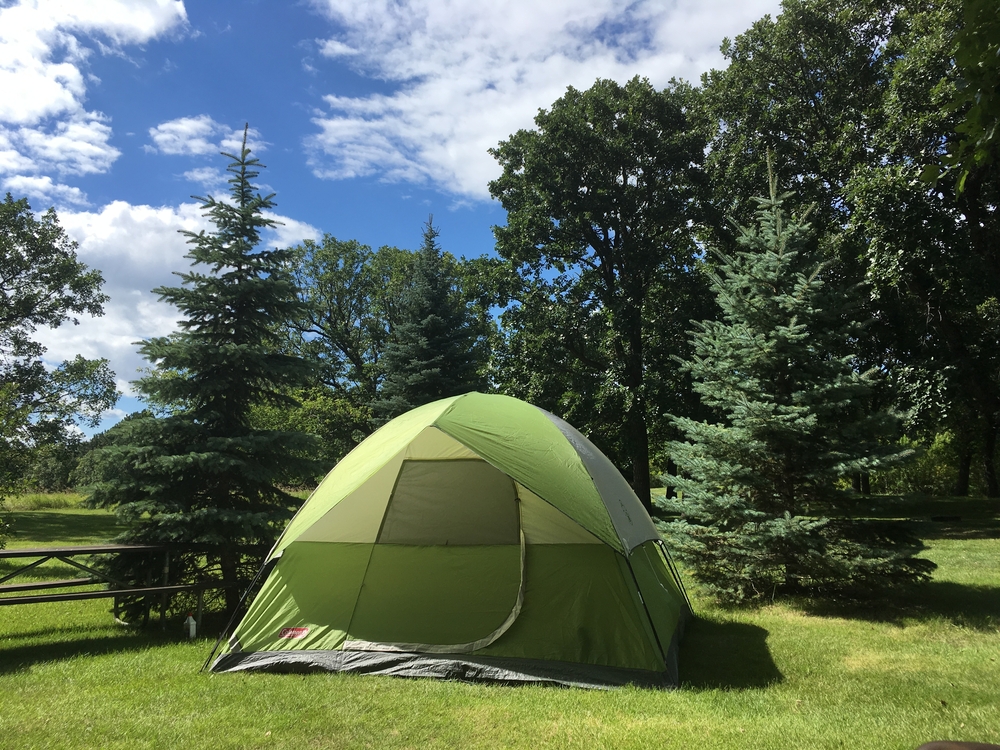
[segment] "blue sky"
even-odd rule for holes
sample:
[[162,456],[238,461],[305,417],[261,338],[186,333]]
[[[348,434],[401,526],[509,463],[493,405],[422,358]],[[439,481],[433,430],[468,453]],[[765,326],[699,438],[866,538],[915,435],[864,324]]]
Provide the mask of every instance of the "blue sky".
[[52,363],[76,355],[109,358],[125,396],[103,426],[140,407],[127,385],[144,365],[133,342],[172,331],[178,315],[148,291],[176,280],[170,273],[187,268],[181,230],[205,226],[191,194],[225,193],[220,176],[227,162],[217,152],[234,148],[245,122],[251,125],[253,150],[266,166],[259,181],[277,194],[276,218],[285,223],[267,242],[285,247],[325,233],[370,244],[416,247],[424,220],[433,212],[445,250],[469,257],[492,251],[492,225],[504,223],[503,209],[489,199],[487,184],[499,171],[486,150],[522,127],[572,85],[584,89],[599,77],[624,81],[639,74],[662,86],[673,76],[695,81],[703,71],[722,65],[718,44],[779,7],[777,0],[492,0],[317,0],[294,2],[287,0],[0,0],[0,190],[27,197],[36,211],[54,204],[84,263],[103,271],[110,300],[104,317],[37,333]]

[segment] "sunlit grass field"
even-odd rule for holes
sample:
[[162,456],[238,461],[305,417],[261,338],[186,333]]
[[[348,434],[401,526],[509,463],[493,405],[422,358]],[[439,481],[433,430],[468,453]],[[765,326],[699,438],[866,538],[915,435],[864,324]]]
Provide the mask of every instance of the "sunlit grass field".
[[[672,691],[624,689],[607,692],[535,687],[507,687],[346,675],[199,674],[214,639],[183,640],[179,619],[136,631],[113,624],[109,600],[0,607],[0,748],[193,748],[425,747],[804,748],[911,748],[936,738],[1000,743],[1000,536],[996,515],[986,506],[968,506],[985,511],[972,517],[920,507],[920,527],[938,569],[930,585],[897,601],[883,601],[864,608],[834,610],[784,602],[752,611],[722,611],[692,591],[698,617],[689,627],[681,652],[682,689]],[[66,508],[15,503],[13,547],[101,542],[118,533],[114,517],[67,502]],[[64,578],[72,570],[49,563],[36,574]],[[12,561],[0,561],[0,576],[13,568]],[[953,517],[946,521],[930,521],[932,515]]]

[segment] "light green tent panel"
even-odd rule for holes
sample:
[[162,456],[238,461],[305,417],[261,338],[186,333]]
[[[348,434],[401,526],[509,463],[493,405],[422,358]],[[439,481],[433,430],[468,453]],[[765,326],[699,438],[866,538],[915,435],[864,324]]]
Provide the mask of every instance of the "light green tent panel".
[[401,450],[373,474],[367,481],[337,503],[309,527],[303,530],[294,541],[365,543],[371,544],[376,541],[392,491],[395,486],[405,451]]
[[367,481],[390,459],[406,447],[412,440],[460,397],[453,397],[421,406],[389,422],[362,442],[363,450],[356,449],[343,458],[324,479],[288,525],[275,547],[275,553],[280,552],[329,511],[332,507]]
[[[346,638],[374,544],[339,544],[298,542],[289,546],[234,634],[234,639],[243,651],[269,651],[338,648]],[[297,628],[309,631],[300,635],[301,631],[288,632]]]
[[475,452],[434,426],[427,426],[404,448],[404,458],[415,460],[442,460],[480,458]]
[[520,502],[521,523],[525,538],[526,544],[603,544],[603,542],[556,508],[518,483],[517,491]]

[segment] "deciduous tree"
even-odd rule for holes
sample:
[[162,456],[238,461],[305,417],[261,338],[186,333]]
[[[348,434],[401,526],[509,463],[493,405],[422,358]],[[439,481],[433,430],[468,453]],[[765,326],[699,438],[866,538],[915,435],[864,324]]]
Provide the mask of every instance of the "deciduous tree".
[[[508,212],[507,225],[496,227],[497,251],[523,279],[533,300],[565,307],[553,315],[561,321],[560,352],[592,371],[587,359],[607,364],[597,398],[616,405],[615,430],[622,435],[633,487],[646,507],[650,507],[649,442],[651,363],[649,341],[651,315],[671,308],[677,287],[695,270],[697,250],[691,226],[699,217],[704,140],[688,116],[694,94],[691,88],[676,82],[659,92],[646,80],[635,78],[624,85],[601,79],[585,92],[571,88],[547,110],[538,112],[534,130],[520,130],[491,151],[504,170],[502,176],[490,183],[490,190]],[[685,324],[691,313],[682,309],[675,312]]]
[[33,449],[65,441],[77,421],[95,425],[101,413],[115,405],[118,394],[106,359],[88,360],[79,355],[52,368],[43,360],[46,350],[33,336],[40,327],[55,328],[67,322],[77,324],[80,314],[101,315],[107,298],[100,289],[104,281],[99,271],[91,269],[77,259],[77,245],[65,233],[53,208],[36,217],[26,199],[14,200],[9,192],[0,205],[0,503],[5,493],[18,487]]

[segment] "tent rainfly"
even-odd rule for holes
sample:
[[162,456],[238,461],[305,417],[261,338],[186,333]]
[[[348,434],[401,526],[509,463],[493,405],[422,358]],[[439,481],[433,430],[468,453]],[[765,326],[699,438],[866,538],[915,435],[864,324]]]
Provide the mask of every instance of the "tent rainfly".
[[265,563],[265,581],[211,669],[217,672],[248,670],[294,671],[321,670],[503,682],[605,687],[627,684],[667,687],[678,685],[678,640],[689,609],[682,584],[653,523],[620,473],[586,437],[558,417],[512,397],[470,393],[424,405],[391,421],[360,444],[329,473],[285,529]]

